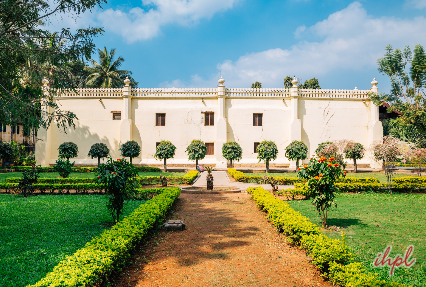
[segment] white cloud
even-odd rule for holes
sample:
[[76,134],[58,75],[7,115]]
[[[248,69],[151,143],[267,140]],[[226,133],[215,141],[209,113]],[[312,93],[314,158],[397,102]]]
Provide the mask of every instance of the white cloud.
[[426,7],[426,0],[407,0],[406,2],[406,6],[411,7],[418,9],[422,9]]
[[[344,9],[332,14],[326,19],[306,28],[302,26],[296,29],[295,34],[307,39],[313,37],[322,39],[316,42],[307,40],[303,40],[288,49],[276,48],[260,52],[245,55],[234,61],[227,60],[217,65],[217,69],[222,71],[222,75],[227,82],[229,87],[247,87],[253,82],[258,81],[262,83],[264,87],[283,87],[283,77],[290,75],[304,78],[329,76],[338,71],[354,71],[361,73],[366,69],[377,68],[376,60],[383,56],[385,47],[389,44],[396,48],[403,48],[408,45],[413,48],[417,44],[426,42],[426,21],[425,17],[411,18],[407,20],[391,17],[374,18],[368,14],[359,2],[354,2]],[[216,83],[217,77],[209,79],[210,86]],[[196,82],[191,81],[189,86],[199,86],[200,80]]]
[[122,35],[127,42],[131,43],[137,41],[149,39],[159,35],[161,31],[161,27],[170,24],[176,24],[185,26],[195,24],[200,20],[204,18],[210,19],[214,14],[231,9],[238,0],[142,0],[142,7],[155,7],[147,11],[139,7],[133,8],[127,13],[121,10],[108,9],[99,13],[97,17],[103,27],[107,30]]

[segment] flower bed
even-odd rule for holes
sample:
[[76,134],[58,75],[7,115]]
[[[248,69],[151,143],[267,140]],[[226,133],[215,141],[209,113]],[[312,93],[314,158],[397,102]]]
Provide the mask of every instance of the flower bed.
[[147,235],[149,230],[153,228],[155,224],[164,219],[166,214],[180,193],[180,188],[164,188],[162,193],[138,208],[131,214],[118,223],[109,230],[105,231],[99,236],[95,237],[82,248],[70,256],[61,261],[49,274],[31,287],[38,287],[47,286],[51,287],[60,286],[93,286],[102,283],[113,271],[118,270],[126,263],[137,244]]
[[405,286],[397,283],[392,283],[377,279],[377,274],[368,274],[362,264],[354,261],[354,255],[344,241],[344,238],[341,240],[329,238],[320,232],[320,229],[306,217],[297,212],[286,203],[274,197],[271,193],[260,187],[254,188],[250,187],[247,191],[261,209],[267,212],[269,220],[275,225],[278,230],[282,232],[288,237],[288,241],[293,244],[298,245],[308,253],[313,259],[313,264],[317,266],[323,274],[323,276],[327,278],[334,284],[344,286]]

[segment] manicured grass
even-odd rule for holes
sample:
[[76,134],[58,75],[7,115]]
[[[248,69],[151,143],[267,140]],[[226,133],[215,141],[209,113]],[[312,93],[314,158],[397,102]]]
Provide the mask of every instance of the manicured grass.
[[[160,176],[158,175],[167,176],[171,175],[174,176],[182,176],[186,174],[184,173],[172,172],[140,172],[137,174],[141,177],[148,176]],[[69,177],[76,178],[95,178],[96,176],[94,172],[86,173],[78,173],[72,172]],[[6,178],[13,177],[22,177],[22,172],[14,172],[10,173],[0,173],[0,182],[4,182]],[[40,173],[40,177],[45,178],[56,178],[60,177],[59,173],[53,172],[51,173]]]
[[[426,276],[426,194],[363,194],[339,194],[336,198],[337,208],[331,209],[328,213],[328,226],[340,226],[345,233],[347,243],[357,255],[364,265],[368,267],[371,272],[379,273],[383,279],[395,281],[415,286],[425,286]],[[388,276],[389,268],[372,268],[370,264],[379,252],[383,252],[387,245],[392,245],[391,257],[404,253],[406,248],[412,244],[415,249],[412,258],[418,259],[413,268],[406,269],[401,267],[397,269],[394,276],[390,280]],[[320,226],[321,222],[317,212],[309,199],[304,201],[289,201],[290,206]],[[324,231],[328,236],[334,238],[341,238],[340,232],[330,231]]]
[[[35,283],[43,277],[60,261],[67,255],[71,255],[77,250],[83,247],[93,237],[98,235],[105,229],[112,225],[112,218],[106,207],[108,196],[100,195],[42,195],[25,198],[21,196],[11,195],[0,195],[0,287],[17,287]],[[124,216],[128,215],[145,201],[129,201],[125,205]]]
[[[364,177],[373,177],[379,179],[381,183],[386,183],[387,181],[385,173],[373,172],[371,173],[349,173],[348,172],[347,177],[355,177],[359,178]],[[290,177],[297,177],[297,173],[244,173],[248,176],[252,175],[257,176],[271,176]],[[395,173],[393,176],[394,178],[399,177],[413,176],[417,176],[417,174],[399,174]]]

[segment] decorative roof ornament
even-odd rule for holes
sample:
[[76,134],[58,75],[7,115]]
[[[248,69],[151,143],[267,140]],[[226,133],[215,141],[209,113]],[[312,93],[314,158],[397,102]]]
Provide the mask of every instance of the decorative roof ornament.
[[291,87],[296,88],[297,87],[298,79],[294,76],[293,80],[291,82],[293,86]]
[[223,87],[224,85],[225,80],[222,78],[222,75],[221,78],[218,80],[219,86]]
[[375,87],[376,87],[378,83],[375,78],[374,78],[372,82],[371,83],[372,86]]
[[130,82],[131,82],[127,76],[125,80],[124,79],[125,86],[129,86]]

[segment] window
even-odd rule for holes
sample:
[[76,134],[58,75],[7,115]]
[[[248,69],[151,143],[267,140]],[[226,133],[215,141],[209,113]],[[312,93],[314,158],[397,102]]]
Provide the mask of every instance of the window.
[[17,129],[17,134],[21,133],[20,132],[20,126],[18,124]]
[[156,149],[160,143],[161,142],[156,142]]
[[205,126],[214,126],[214,112],[206,112],[205,115]]
[[205,144],[207,148],[206,156],[207,155],[214,155],[214,143],[205,143]]
[[11,131],[12,134],[16,133],[15,132],[15,126],[12,126]]
[[261,114],[257,113],[254,113],[253,116],[253,126],[262,126],[262,120],[263,114],[259,113]]
[[165,118],[166,114],[164,113],[157,113],[156,116],[156,126],[165,126]]
[[121,120],[121,112],[119,111],[115,111],[111,112],[113,113],[113,120]]
[[257,148],[259,144],[259,142],[254,142],[254,153],[257,153]]

